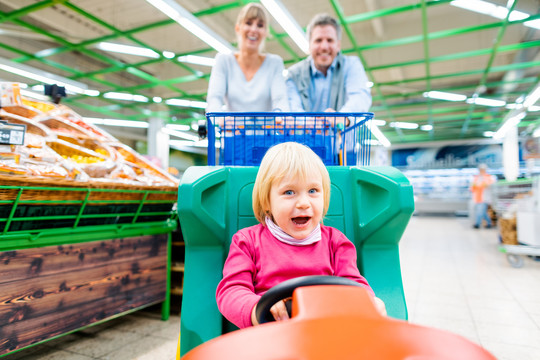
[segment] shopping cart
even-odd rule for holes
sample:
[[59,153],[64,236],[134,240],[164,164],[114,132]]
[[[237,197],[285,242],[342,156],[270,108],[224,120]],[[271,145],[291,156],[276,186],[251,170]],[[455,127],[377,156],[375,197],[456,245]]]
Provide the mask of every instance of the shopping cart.
[[[307,145],[322,159],[325,165],[333,165],[364,166],[369,165],[371,137],[371,133],[368,127],[368,121],[373,118],[373,113],[321,113],[241,112],[213,112],[207,113],[208,141],[208,165],[216,165],[216,143],[219,144],[219,165],[258,166],[269,147],[279,143],[293,141]],[[344,127],[345,122],[350,126]]]
[[515,181],[502,181],[495,183],[492,187],[493,206],[498,216],[498,224],[500,243],[499,250],[506,254],[509,264],[516,269],[524,266],[524,256],[540,256],[540,246],[530,242],[525,235],[526,232],[534,232],[535,223],[525,223],[531,213],[536,213],[538,205],[534,195],[540,188],[540,182],[538,178],[533,179],[522,179]]

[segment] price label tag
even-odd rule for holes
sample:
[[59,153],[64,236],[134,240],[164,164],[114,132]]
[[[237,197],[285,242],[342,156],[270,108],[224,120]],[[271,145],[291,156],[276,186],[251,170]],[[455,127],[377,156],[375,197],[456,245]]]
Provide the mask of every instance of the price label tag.
[[3,120],[0,124],[0,144],[23,145],[24,143],[24,138],[26,130],[26,125],[18,124],[13,124],[5,123]]

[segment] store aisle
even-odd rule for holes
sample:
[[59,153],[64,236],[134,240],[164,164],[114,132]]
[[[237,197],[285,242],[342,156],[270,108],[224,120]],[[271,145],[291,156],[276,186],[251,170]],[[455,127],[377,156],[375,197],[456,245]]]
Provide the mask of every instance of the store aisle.
[[540,360],[540,263],[527,257],[523,268],[515,269],[508,264],[506,256],[497,250],[498,242],[497,229],[473,229],[467,218],[412,217],[401,243],[402,271],[410,322],[431,326],[457,333],[485,347],[501,360]]
[[[527,258],[522,269],[511,268],[504,255],[497,250],[497,230],[472,229],[467,218],[413,217],[401,241],[402,272],[411,322],[448,330],[461,335],[487,348],[500,360],[540,360],[540,268],[540,263]],[[19,359],[78,360],[100,359],[129,360],[133,359],[166,360],[174,359],[179,328],[179,316],[172,316],[168,323],[160,320],[159,307],[148,311],[141,311],[58,339],[2,359],[11,360]]]

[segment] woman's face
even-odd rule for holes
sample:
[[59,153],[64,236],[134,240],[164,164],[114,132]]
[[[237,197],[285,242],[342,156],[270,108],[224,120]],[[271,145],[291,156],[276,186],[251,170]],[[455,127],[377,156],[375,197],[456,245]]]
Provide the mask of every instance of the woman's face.
[[317,171],[313,170],[306,176],[304,180],[289,177],[285,177],[281,182],[272,184],[270,192],[270,212],[274,221],[281,229],[294,238],[300,240],[305,238],[312,232],[322,219],[324,207],[324,194],[321,174]]
[[241,50],[254,50],[259,51],[260,47],[262,43],[265,39],[267,35],[267,30],[266,25],[262,19],[254,18],[250,19],[247,19],[241,23],[236,25],[235,29],[237,34],[238,40],[238,45]]

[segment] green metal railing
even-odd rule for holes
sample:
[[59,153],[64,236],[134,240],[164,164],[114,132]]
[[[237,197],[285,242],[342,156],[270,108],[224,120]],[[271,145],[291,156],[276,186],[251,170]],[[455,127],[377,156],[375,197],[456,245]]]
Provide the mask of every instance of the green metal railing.
[[74,237],[81,241],[90,241],[100,239],[154,234],[172,232],[177,226],[177,216],[175,207],[177,191],[167,190],[113,189],[43,186],[26,186],[0,185],[0,250],[7,250],[11,248],[31,247],[72,242]]

